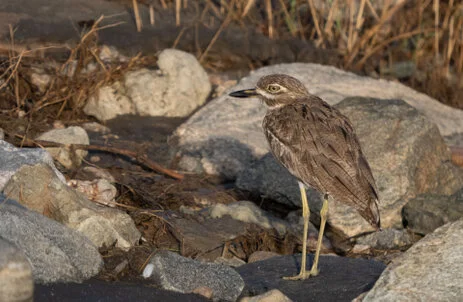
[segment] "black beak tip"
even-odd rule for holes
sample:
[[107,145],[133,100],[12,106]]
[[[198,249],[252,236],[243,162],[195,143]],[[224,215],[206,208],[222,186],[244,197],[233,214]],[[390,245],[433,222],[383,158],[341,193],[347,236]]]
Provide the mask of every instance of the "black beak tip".
[[229,96],[241,98],[245,98],[255,96],[257,96],[256,90],[254,89],[248,89],[244,90],[236,91],[230,93]]

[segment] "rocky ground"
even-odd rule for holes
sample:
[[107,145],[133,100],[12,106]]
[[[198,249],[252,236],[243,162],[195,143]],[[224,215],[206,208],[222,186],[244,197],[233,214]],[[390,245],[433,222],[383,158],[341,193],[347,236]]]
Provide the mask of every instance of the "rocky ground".
[[[144,51],[150,50],[149,32],[132,40],[129,22],[118,34],[125,37],[116,39],[115,31],[101,37],[105,44],[92,48],[97,57],[85,62],[72,60],[61,66],[75,66],[59,74],[51,72],[52,59],[28,69],[27,81],[38,95],[53,96],[49,89],[65,78],[69,80],[62,90],[69,89],[74,96],[85,90],[84,102],[68,109],[58,101],[38,103],[39,107],[11,107],[8,86],[0,95],[2,108],[0,130],[0,301],[125,301],[129,300],[150,301],[395,301],[411,300],[456,301],[463,295],[463,169],[459,162],[463,136],[463,111],[448,106],[397,82],[364,77],[329,66],[303,62],[329,63],[329,56],[319,60],[313,53],[308,60],[284,59],[255,70],[243,78],[234,73],[207,72],[193,54],[167,47],[142,65],[133,63],[130,57],[137,42]],[[352,121],[378,186],[383,230],[376,233],[355,210],[331,200],[327,228],[323,242],[319,276],[303,281],[285,281],[280,277],[297,273],[300,266],[302,224],[300,196],[295,179],[276,163],[269,151],[260,126],[266,108],[259,101],[230,98],[227,92],[252,87],[261,76],[272,73],[285,73],[297,77],[314,93],[336,107]],[[52,27],[44,11],[38,10],[36,18],[27,18],[18,13],[9,15],[20,20],[21,28],[16,35],[24,42],[52,30],[54,39],[70,35],[65,19],[58,16]],[[311,265],[318,234],[320,195],[309,189],[308,196],[311,211],[307,263]],[[120,3],[104,2],[103,12],[117,13]],[[71,16],[82,19],[89,7],[77,5]],[[91,79],[92,90],[82,86],[84,79]],[[100,83],[91,77],[103,74]],[[299,63],[271,64],[294,60]]]

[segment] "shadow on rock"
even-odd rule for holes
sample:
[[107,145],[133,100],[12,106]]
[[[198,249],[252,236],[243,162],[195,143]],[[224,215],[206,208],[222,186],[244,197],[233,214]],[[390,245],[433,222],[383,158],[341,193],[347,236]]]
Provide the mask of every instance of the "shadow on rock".
[[[267,260],[256,262],[242,266],[237,269],[245,282],[245,288],[242,294],[247,296],[261,294],[272,288],[276,288],[294,301],[350,301],[362,293],[371,289],[382,272],[385,268],[385,265],[377,261],[361,259],[356,259],[333,256],[321,256],[319,265],[320,273],[318,276],[302,281],[291,281],[283,280],[281,276],[288,276],[295,275],[299,272],[301,255],[288,256],[274,257]],[[307,258],[307,267],[309,270],[313,260],[313,255],[309,254]]]
[[[205,173],[215,175],[220,175],[227,180],[234,180],[239,172],[246,170],[250,165],[260,157],[252,151],[252,149],[238,140],[231,137],[213,137],[205,141],[194,144],[182,145],[182,150],[176,153],[176,157],[180,159],[177,165],[182,169],[198,173]],[[177,144],[174,138],[170,143],[173,147]]]

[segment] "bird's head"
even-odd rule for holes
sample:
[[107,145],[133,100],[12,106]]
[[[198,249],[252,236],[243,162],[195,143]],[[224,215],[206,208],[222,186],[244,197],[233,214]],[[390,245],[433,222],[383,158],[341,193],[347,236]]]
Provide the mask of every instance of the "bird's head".
[[301,82],[295,78],[284,74],[273,74],[262,77],[257,83],[255,88],[237,91],[230,93],[230,96],[243,98],[256,96],[266,103],[267,106],[271,108],[278,107],[291,103],[300,98],[308,96],[309,92]]

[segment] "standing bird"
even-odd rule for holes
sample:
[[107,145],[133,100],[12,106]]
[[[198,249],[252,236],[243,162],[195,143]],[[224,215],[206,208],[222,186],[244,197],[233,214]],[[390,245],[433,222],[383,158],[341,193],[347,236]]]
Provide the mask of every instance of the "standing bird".
[[[294,176],[298,179],[302,202],[304,224],[302,262],[299,275],[283,278],[289,280],[299,280],[318,275],[318,261],[328,210],[328,196],[353,207],[376,229],[380,229],[380,214],[378,208],[378,191],[369,165],[361,149],[359,142],[352,125],[348,118],[317,96],[310,94],[303,84],[295,78],[284,74],[272,74],[261,78],[255,88],[233,92],[229,96],[244,98],[256,96],[268,106],[267,112],[262,125],[272,153],[277,160]],[[311,270],[306,273],[306,245],[310,210],[306,194],[306,187],[312,187],[324,194],[323,206],[320,212],[321,222],[315,257]]]

